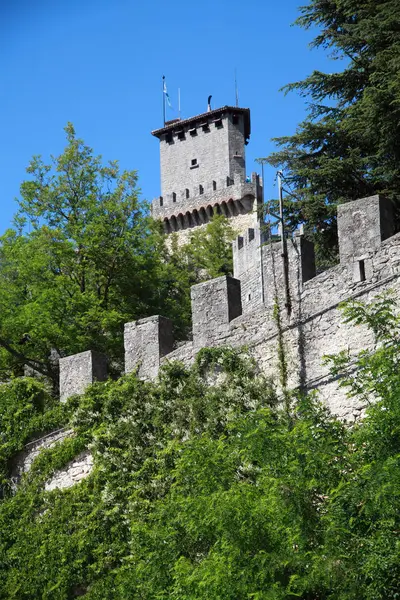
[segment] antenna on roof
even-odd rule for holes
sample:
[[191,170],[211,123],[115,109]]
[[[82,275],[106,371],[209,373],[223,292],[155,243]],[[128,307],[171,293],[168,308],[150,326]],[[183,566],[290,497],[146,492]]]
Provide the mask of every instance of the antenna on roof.
[[239,105],[238,91],[237,80],[237,72],[236,67],[234,72],[235,78],[235,95],[236,107],[240,106]]
[[208,98],[208,103],[207,112],[210,112],[211,110],[211,101],[212,95],[209,95]]

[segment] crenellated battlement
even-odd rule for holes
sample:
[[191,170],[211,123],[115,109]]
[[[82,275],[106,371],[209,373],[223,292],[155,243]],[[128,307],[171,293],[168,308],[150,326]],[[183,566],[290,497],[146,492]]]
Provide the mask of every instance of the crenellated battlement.
[[[354,400],[350,400],[323,362],[323,356],[345,350],[351,354],[372,346],[374,342],[368,329],[343,324],[339,304],[352,298],[369,300],[389,288],[400,298],[400,234],[394,235],[393,211],[390,203],[383,196],[374,196],[339,206],[338,213],[340,264],[316,276],[313,245],[299,232],[287,240],[288,276],[291,311],[287,310],[284,288],[281,244],[265,238],[258,222],[254,227],[249,227],[233,241],[234,277],[221,277],[193,286],[191,295],[193,324],[192,339],[175,346],[171,324],[168,319],[158,316],[127,324],[125,328],[125,372],[137,371],[139,376],[145,379],[156,377],[160,366],[167,361],[180,360],[189,366],[201,347],[227,345],[238,348],[245,346],[255,359],[261,371],[277,378],[278,366],[278,347],[284,347],[288,369],[288,385],[308,390],[316,389],[336,414],[349,419],[356,418],[364,408]],[[74,391],[80,394],[91,380],[104,377],[104,358],[93,353],[82,354],[60,359],[61,393],[63,399]],[[277,305],[280,313],[279,328],[276,316]]]
[[195,191],[195,195],[191,196],[191,189],[181,191],[179,195],[173,192],[165,197],[156,198],[152,204],[152,216],[163,220],[165,232],[169,233],[190,228],[208,223],[215,214],[221,214],[228,218],[232,218],[255,212],[255,224],[257,220],[257,212],[262,202],[262,184],[258,175],[254,172],[251,179],[245,180],[239,175],[235,175],[233,179],[227,177],[221,180],[209,182]]

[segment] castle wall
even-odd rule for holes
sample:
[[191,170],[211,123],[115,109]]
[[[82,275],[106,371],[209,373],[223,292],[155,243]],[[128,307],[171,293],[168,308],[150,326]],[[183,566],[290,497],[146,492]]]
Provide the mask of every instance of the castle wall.
[[[287,387],[316,392],[335,414],[350,421],[359,418],[371,398],[349,398],[339,379],[330,374],[328,365],[323,361],[326,355],[347,351],[350,359],[360,351],[374,348],[373,334],[364,326],[344,324],[340,304],[351,299],[369,302],[383,292],[390,291],[400,299],[400,234],[392,235],[394,228],[391,207],[382,197],[376,196],[353,202],[338,210],[338,225],[341,263],[316,276],[313,247],[300,234],[287,241],[289,305],[285,291],[285,282],[281,244],[264,242],[258,227],[249,228],[234,241],[234,278],[223,276],[192,287],[193,341],[181,342],[174,350],[171,325],[168,319],[158,316],[127,324],[125,332],[125,356],[127,372],[136,368],[140,377],[149,379],[156,378],[161,365],[177,359],[188,366],[192,364],[197,352],[204,346],[230,346],[238,349],[245,347],[254,358],[260,371],[279,384],[280,372],[278,345],[283,344],[287,370]],[[84,454],[54,476],[46,489],[72,485],[90,472],[92,464],[90,454]],[[78,372],[78,382],[83,391],[93,373],[93,366],[88,352],[59,361],[70,367],[70,379]],[[65,382],[68,393],[72,386],[60,368],[60,390]],[[86,370],[85,378],[77,370],[83,359]]]
[[16,455],[11,466],[11,480],[14,487],[18,484],[22,476],[30,470],[33,462],[42,450],[51,448],[73,434],[73,430],[60,429],[31,442],[28,443],[23,450]]

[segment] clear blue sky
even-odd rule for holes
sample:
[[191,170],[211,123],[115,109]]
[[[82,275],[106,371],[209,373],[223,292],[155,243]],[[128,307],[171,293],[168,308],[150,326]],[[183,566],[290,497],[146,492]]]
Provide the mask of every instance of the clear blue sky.
[[[0,5],[0,45],[1,203],[0,234],[9,226],[14,213],[20,184],[26,177],[25,169],[32,155],[41,154],[44,158],[61,153],[65,144],[64,125],[71,120],[79,136],[106,160],[119,159],[122,169],[137,169],[143,197],[150,200],[159,194],[159,142],[149,132],[162,125],[161,76],[165,74],[171,100],[177,109],[177,88],[181,89],[182,117],[189,117],[206,110],[207,95],[212,94],[214,108],[235,102],[233,71],[237,69],[240,106],[251,108],[252,132],[247,151],[247,173],[258,169],[253,159],[267,155],[274,147],[269,138],[293,133],[297,124],[305,114],[305,101],[293,94],[286,97],[278,90],[286,83],[300,79],[316,68],[333,71],[337,65],[325,57],[324,53],[307,48],[314,33],[290,26],[298,14],[297,6],[307,0],[283,0],[279,2],[262,0],[204,0],[197,2],[147,0],[1,0]],[[266,174],[266,196],[274,196],[274,172],[270,169]],[[177,112],[169,111],[167,118],[175,118]]]

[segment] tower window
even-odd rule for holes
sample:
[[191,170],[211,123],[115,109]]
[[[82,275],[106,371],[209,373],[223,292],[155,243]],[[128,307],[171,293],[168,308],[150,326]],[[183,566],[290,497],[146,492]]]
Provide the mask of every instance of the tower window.
[[182,130],[178,132],[178,136],[177,136],[179,140],[185,140],[185,132]]
[[214,192],[217,188],[217,185],[215,180],[213,180],[212,184]]
[[254,228],[249,228],[248,231],[248,236],[249,242],[253,240],[255,236],[255,233]]
[[195,136],[197,135],[197,131],[196,128],[193,128],[189,130],[189,132],[191,136]]
[[160,203],[160,206],[163,206],[163,198],[161,195],[159,199]]
[[202,125],[202,128],[203,132],[209,132],[210,130],[209,125],[210,124],[206,123]]
[[228,188],[230,186],[233,185],[234,182],[232,178],[228,176],[226,180],[226,184]]
[[235,114],[232,117],[232,123],[235,125],[239,124],[239,116]]
[[170,144],[174,141],[173,140],[172,132],[167,132],[165,136],[165,141]]
[[191,166],[196,166],[197,164],[197,159],[192,159],[191,162]]
[[202,185],[199,185],[199,193],[201,196],[204,192],[204,189]]
[[172,199],[175,204],[177,197],[175,192],[173,192],[172,195]]
[[223,124],[222,126],[222,119],[218,119],[214,121],[216,129],[217,128],[222,128]]
[[185,192],[186,198],[187,200],[190,196],[189,189],[186,188]]

